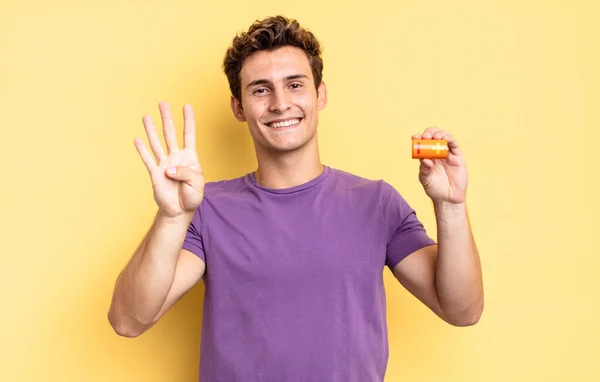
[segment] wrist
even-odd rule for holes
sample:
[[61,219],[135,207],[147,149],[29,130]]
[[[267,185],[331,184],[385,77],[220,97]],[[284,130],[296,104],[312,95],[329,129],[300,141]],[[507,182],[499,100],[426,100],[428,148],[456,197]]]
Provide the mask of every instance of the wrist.
[[189,225],[193,218],[195,212],[184,212],[180,214],[176,215],[170,215],[165,212],[159,208],[159,209],[156,215],[156,219],[163,223],[171,225],[172,224],[184,224]]
[[437,201],[433,201],[434,209],[436,215],[441,216],[449,217],[458,216],[456,217],[465,215],[467,210],[465,201],[461,202]]

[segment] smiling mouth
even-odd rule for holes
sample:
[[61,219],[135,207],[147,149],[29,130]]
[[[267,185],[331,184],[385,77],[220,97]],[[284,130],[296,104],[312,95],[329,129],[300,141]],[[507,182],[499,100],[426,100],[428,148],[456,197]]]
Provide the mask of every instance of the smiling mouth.
[[283,121],[279,121],[267,123],[267,126],[277,129],[282,128],[288,127],[292,127],[299,124],[302,119],[303,118],[293,118],[295,119],[290,119]]

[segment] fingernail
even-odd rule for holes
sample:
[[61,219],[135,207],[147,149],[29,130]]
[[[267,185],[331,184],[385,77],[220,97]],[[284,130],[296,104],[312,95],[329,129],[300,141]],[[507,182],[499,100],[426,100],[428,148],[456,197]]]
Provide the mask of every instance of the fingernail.
[[171,175],[175,175],[176,173],[176,168],[174,167],[170,167],[167,169],[167,173]]

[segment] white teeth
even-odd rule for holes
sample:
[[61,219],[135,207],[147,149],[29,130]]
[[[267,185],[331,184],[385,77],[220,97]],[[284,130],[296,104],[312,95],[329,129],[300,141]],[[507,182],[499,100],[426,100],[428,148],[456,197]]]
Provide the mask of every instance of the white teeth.
[[271,124],[269,125],[273,128],[277,128],[286,127],[298,124],[301,121],[298,119],[294,119],[286,121],[280,122],[279,122]]

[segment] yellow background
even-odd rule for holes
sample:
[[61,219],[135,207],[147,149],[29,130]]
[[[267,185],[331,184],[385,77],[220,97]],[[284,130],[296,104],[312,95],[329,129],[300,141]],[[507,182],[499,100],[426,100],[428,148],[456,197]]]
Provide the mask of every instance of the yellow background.
[[457,329],[442,322],[404,290],[386,270],[391,351],[386,381],[599,381],[599,269],[598,251],[600,106],[599,3],[595,1],[342,1],[336,4],[322,1],[201,1],[1,1],[0,6],[0,132],[1,154],[0,271],[0,381],[196,381],[203,287],[198,285],[150,331],[136,339],[119,338],[110,328],[106,316],[115,279],[152,222],[155,207],[148,176],[132,142],[135,137],[145,137],[140,117],[148,112],[158,120],[157,102],[165,99],[174,107],[181,134],[181,105],[191,102],[197,113],[199,155],[209,181],[239,176],[255,168],[254,152],[245,125],[236,123],[230,112],[227,82],[221,71],[221,59],[234,34],[258,18],[281,13],[296,18],[314,32],[324,45],[324,78],[329,88],[329,105],[321,114],[320,139],[323,162],[366,177],[387,179],[414,206],[430,233],[436,235],[433,210],[417,179],[418,163],[410,158],[409,136],[435,124],[452,132],[461,142],[470,172],[468,206],[484,269],[486,308],[478,326]]

